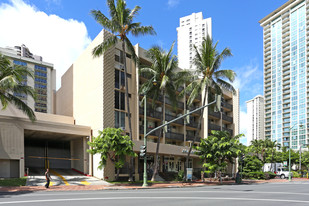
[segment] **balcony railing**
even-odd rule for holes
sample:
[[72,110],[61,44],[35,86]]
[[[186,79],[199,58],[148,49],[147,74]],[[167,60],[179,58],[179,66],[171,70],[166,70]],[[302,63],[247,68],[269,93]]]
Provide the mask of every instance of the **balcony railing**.
[[167,132],[165,135],[166,138],[171,139],[184,141],[184,134],[172,132]]
[[[165,116],[165,120],[168,121],[169,121],[173,120],[177,118],[178,117],[173,115],[167,114]],[[184,125],[184,119],[180,119],[174,122],[175,123],[179,124]]]
[[221,130],[221,126],[209,123],[208,124],[208,129],[211,130],[216,130],[220,131]]
[[210,110],[208,110],[208,113],[209,115],[220,119],[221,117],[220,112],[214,112]]
[[[139,132],[140,134],[144,134],[144,127],[145,126],[141,125],[139,127]],[[160,131],[158,130],[155,131],[149,135],[155,136],[159,136]],[[151,130],[155,128],[146,128],[147,133],[151,131]]]
[[185,124],[190,127],[197,128],[198,127],[198,123],[195,122],[190,119],[190,123],[189,124]]
[[222,106],[230,110],[232,110],[233,106],[232,108],[232,105],[226,102],[222,102]]
[[[153,118],[160,119],[161,119],[162,115],[162,112],[159,112],[152,109],[147,109],[146,111],[146,115]],[[144,107],[139,107],[139,114],[144,115]]]
[[224,114],[222,114],[222,119],[224,120],[232,123],[233,121],[233,117],[228,116]]
[[[193,141],[194,137],[194,135],[187,134],[186,137],[186,141]],[[198,142],[202,141],[201,140],[201,137],[197,137],[196,140]]]
[[[192,106],[187,106],[187,109],[191,111],[195,110],[196,109],[200,107],[198,106],[194,106],[190,105]],[[193,113],[196,114],[201,114],[199,112],[201,111],[197,111]]]

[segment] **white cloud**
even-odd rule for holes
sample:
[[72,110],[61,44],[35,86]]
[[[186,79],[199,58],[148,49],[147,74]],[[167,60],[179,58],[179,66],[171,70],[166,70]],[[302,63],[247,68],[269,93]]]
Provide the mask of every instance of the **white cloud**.
[[[87,28],[83,22],[79,22],[73,19],[69,19],[67,20],[55,15],[49,15],[39,10],[34,6],[26,4],[23,0],[11,0],[11,4],[6,4],[4,3],[0,4],[0,24],[3,29],[0,33],[0,47],[13,46],[24,44],[29,48],[32,53],[43,57],[43,61],[53,63],[57,73],[57,88],[60,88],[60,81],[63,74],[76,59],[91,41],[88,35]],[[58,0],[52,0],[55,2],[61,2]]]
[[168,0],[168,2],[167,3],[169,8],[171,8],[177,6],[179,4],[180,0]]

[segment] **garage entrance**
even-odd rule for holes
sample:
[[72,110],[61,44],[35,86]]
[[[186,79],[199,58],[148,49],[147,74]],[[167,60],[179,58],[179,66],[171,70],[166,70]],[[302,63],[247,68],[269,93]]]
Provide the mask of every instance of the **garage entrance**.
[[75,169],[82,172],[87,172],[88,156],[86,152],[87,146],[86,141],[86,137],[78,136],[77,135],[49,132],[25,130],[24,134],[25,170],[31,175],[37,171],[41,174],[46,168],[68,170]]
[[72,159],[71,158],[70,141],[48,140],[25,138],[25,167],[30,168],[50,168],[67,169],[71,169],[71,163]]

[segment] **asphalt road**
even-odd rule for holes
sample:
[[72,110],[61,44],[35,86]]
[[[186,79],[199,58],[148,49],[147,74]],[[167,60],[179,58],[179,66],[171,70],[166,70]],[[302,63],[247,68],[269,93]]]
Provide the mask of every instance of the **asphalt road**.
[[203,187],[187,188],[152,189],[128,190],[114,190],[92,191],[82,191],[60,192],[48,191],[42,192],[20,193],[0,193],[0,206],[5,205],[17,205],[30,206],[42,205],[46,206],[53,205],[65,205],[70,206],[89,205],[110,205],[114,206],[119,205],[149,206],[156,205],[188,206],[195,205],[211,205],[218,206],[225,205],[232,206],[247,205],[245,206],[255,205],[264,206],[305,205],[309,205],[309,182],[293,182],[291,183],[275,183],[248,185],[207,186]]

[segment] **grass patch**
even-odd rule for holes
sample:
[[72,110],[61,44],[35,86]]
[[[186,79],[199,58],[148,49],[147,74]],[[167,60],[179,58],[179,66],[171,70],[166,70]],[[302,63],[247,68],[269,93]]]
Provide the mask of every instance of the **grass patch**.
[[24,177],[20,178],[12,178],[4,179],[0,179],[0,186],[25,186],[27,178],[28,177]]

